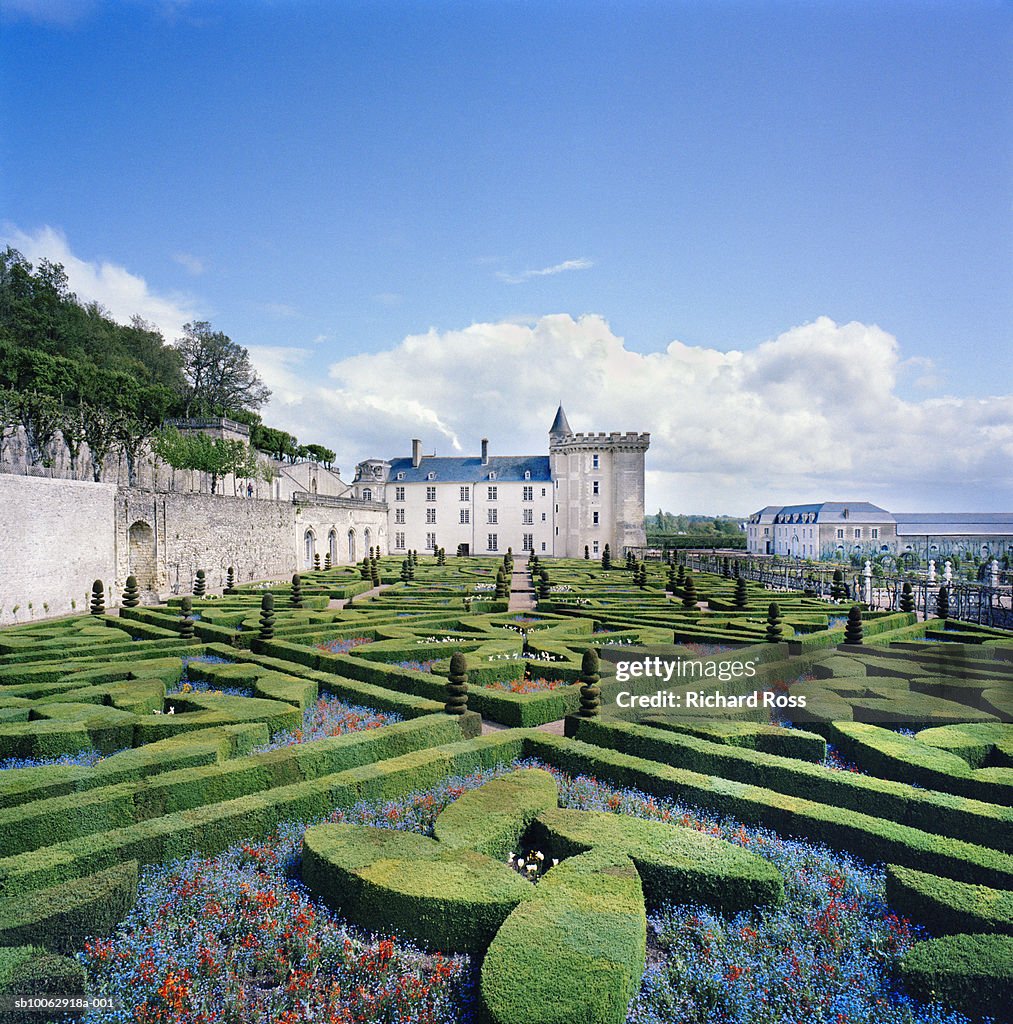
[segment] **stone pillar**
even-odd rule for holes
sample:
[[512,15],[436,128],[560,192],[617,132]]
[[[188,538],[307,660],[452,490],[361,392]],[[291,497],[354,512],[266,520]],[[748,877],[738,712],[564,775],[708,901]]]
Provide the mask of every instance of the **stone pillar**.
[[935,560],[930,559],[928,565],[928,583],[933,584],[936,582],[936,564]]
[[945,562],[943,578],[946,585],[949,585],[952,581],[952,565],[951,561],[947,559]]
[[871,607],[873,599],[873,574],[870,560],[866,560],[863,572],[864,580],[865,602]]

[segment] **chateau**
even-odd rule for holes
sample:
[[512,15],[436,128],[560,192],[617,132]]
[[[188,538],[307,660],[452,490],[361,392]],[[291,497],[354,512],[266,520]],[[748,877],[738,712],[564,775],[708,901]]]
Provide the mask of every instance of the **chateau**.
[[644,547],[644,460],[651,436],[647,433],[573,433],[560,404],[548,433],[548,455],[499,456],[490,454],[489,439],[481,439],[480,455],[468,457],[441,457],[423,454],[421,439],[413,439],[411,456],[367,460],[358,464],[353,486],[356,499],[387,504],[387,540],[390,553],[445,548],[450,554],[497,555],[509,549],[563,557],[599,556],[607,543],[618,557],[629,547]]
[[767,506],[751,515],[747,523],[747,550],[752,554],[772,554],[812,559],[837,559],[854,555],[869,558],[882,554],[897,556],[912,552],[924,560],[958,556],[1000,557],[1006,553],[1013,554],[1013,513],[892,513],[868,502],[855,502],[829,502],[780,506]]
[[[647,433],[573,433],[560,406],[550,429],[547,455],[491,456],[488,440],[482,440],[480,455],[456,459],[423,455],[421,440],[414,440],[410,457],[360,462],[352,484],[341,479],[339,470],[310,460],[283,462],[261,454],[268,472],[253,480],[221,477],[217,493],[211,495],[201,474],[176,472],[148,452],[138,462],[135,484],[124,481],[121,460],[109,460],[100,482],[91,481],[87,452],[71,467],[62,441],[54,442],[53,469],[28,465],[18,433],[7,437],[6,460],[0,451],[0,502],[5,524],[0,534],[0,624],[67,613],[86,607],[92,580],[103,579],[110,606],[117,603],[127,576],[134,575],[146,599],[189,589],[197,569],[205,569],[209,587],[221,586],[231,565],[238,581],[284,576],[328,560],[335,565],[358,561],[373,548],[394,555],[412,550],[496,556],[510,549],[554,556],[599,557],[607,543],[616,557],[644,544],[644,458],[650,439]],[[242,441],[249,435],[244,425],[221,419],[179,422],[176,427]]]

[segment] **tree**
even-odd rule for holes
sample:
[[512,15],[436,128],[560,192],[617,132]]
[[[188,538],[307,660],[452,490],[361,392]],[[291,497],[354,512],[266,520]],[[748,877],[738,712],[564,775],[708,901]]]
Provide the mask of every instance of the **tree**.
[[734,596],[734,606],[736,610],[746,610],[748,602],[747,593],[747,586],[745,578],[740,576],[736,581]]
[[448,681],[445,687],[447,698],[445,705],[445,710],[447,714],[456,716],[465,714],[467,710],[468,690],[468,674],[465,656],[461,652],[456,652],[451,656],[449,670]]
[[845,627],[844,642],[848,644],[862,645],[863,641],[862,611],[860,606],[856,604],[850,608]]
[[768,606],[767,621],[764,638],[766,642],[775,643],[782,641],[782,621],[778,604],[772,601]]
[[193,588],[193,595],[199,598],[204,597],[206,592],[206,574],[204,569],[197,569]]
[[601,559],[601,565],[602,569],[607,571],[611,569],[611,558],[610,545],[606,542]]
[[183,325],[184,336],[176,342],[181,357],[183,377],[186,383],[184,395],[186,415],[224,415],[235,409],[258,410],[272,394],[257,374],[250,360],[248,351],[221,332],[212,330],[210,322],[194,322]]
[[942,619],[947,619],[949,616],[949,593],[948,588],[944,585],[939,588],[936,600],[936,617]]
[[234,567],[230,565],[227,569],[226,584],[223,593],[229,595],[235,593],[235,578]]
[[902,587],[902,591],[900,599],[900,611],[908,613],[915,611],[915,602],[911,582],[905,581]]
[[258,640],[262,642],[267,642],[273,639],[273,630],[275,618],[274,613],[274,599],[273,595],[269,593],[265,593],[262,598],[260,615],[259,620],[259,627]]
[[134,575],[129,575],[126,580],[122,602],[123,606],[128,608],[137,607],[140,602],[139,590],[137,580]]
[[181,598],[180,605],[180,609],[179,632],[182,639],[187,640],[193,639],[194,635],[194,621],[191,614],[192,610],[192,598],[188,595]]
[[290,602],[293,608],[302,608],[302,595],[301,578],[299,574],[293,574],[291,581],[291,585]]
[[90,615],[97,616],[103,615],[105,611],[104,600],[104,586],[101,580],[97,579],[93,582],[90,609]]
[[579,717],[584,718],[598,717],[600,713],[599,660],[597,653],[593,650],[589,649],[582,654],[581,672],[578,680],[581,684]]
[[682,587],[682,603],[684,608],[688,610],[695,610],[697,607],[698,598],[693,577],[688,575]]

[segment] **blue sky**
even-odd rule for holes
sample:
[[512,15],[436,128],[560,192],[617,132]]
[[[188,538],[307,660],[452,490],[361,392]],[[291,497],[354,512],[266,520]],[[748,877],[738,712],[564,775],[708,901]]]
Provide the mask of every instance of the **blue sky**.
[[76,290],[122,316],[138,311],[171,333],[187,318],[207,319],[249,348],[276,396],[265,418],[337,449],[346,478],[360,457],[403,454],[412,435],[445,452],[488,435],[505,448],[541,451],[556,400],[563,398],[575,429],[650,429],[648,504],[686,511],[745,512],[773,500],[870,499],[894,508],[1007,509],[1013,504],[1011,221],[1011,9],[999,3],[313,3],[6,0],[2,27],[1,215],[5,237],[32,257],[62,258]]

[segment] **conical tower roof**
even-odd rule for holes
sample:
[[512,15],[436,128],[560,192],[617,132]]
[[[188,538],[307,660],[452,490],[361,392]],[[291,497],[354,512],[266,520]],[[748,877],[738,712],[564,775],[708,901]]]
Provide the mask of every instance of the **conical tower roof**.
[[558,407],[552,424],[549,431],[550,437],[559,436],[567,436],[572,434],[572,432],[561,403]]

